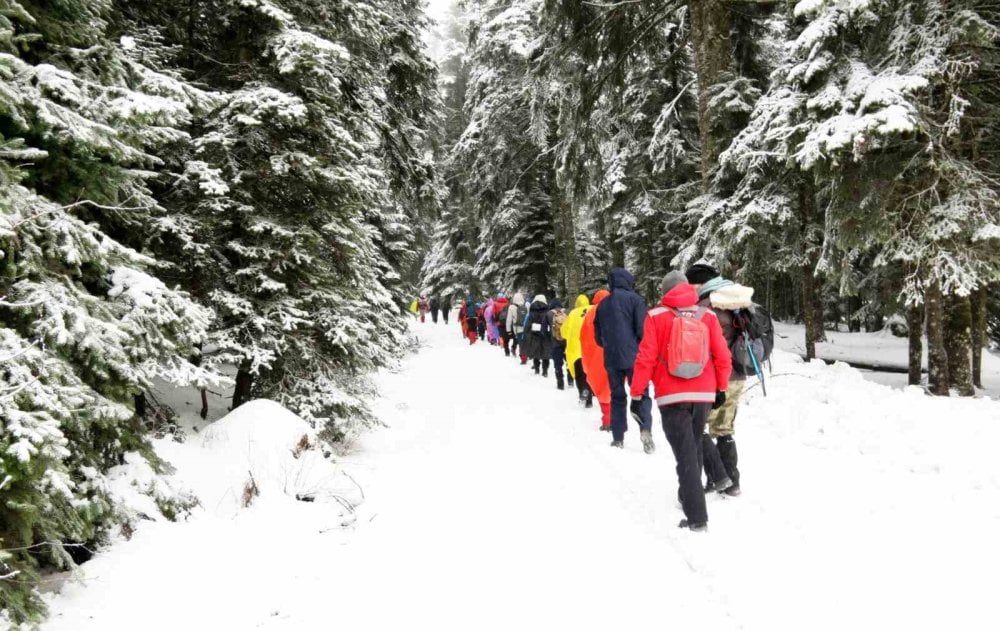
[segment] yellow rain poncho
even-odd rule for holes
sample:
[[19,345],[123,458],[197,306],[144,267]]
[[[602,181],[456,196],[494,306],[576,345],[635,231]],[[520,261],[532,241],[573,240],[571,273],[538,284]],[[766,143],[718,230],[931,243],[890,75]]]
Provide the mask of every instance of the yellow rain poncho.
[[566,343],[566,359],[568,372],[576,379],[575,362],[582,357],[581,339],[580,335],[585,313],[590,306],[590,302],[586,295],[580,294],[576,300],[575,307],[568,315],[561,328],[561,334]]

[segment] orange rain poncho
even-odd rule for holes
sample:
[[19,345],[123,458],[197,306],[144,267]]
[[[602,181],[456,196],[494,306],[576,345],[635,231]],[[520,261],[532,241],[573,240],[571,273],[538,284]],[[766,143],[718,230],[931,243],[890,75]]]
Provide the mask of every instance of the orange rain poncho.
[[593,307],[588,310],[584,318],[580,335],[583,367],[587,377],[587,382],[600,403],[609,404],[611,399],[611,391],[607,373],[604,363],[604,349],[596,344],[594,323],[597,313],[597,305],[611,293],[606,290],[600,290],[594,295]]

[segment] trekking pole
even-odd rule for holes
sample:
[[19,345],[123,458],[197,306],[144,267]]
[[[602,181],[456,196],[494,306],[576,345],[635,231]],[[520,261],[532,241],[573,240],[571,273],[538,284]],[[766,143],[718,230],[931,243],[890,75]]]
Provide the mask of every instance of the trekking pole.
[[767,395],[765,377],[761,366],[754,352],[747,333],[744,331],[743,336],[747,351],[753,365],[755,373],[760,381],[763,393],[766,398]]

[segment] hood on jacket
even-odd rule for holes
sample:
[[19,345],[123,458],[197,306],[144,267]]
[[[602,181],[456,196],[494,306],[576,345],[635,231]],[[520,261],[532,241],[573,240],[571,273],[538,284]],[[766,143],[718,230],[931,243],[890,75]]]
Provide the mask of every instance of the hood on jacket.
[[594,299],[592,304],[596,306],[604,299],[610,295],[610,291],[602,289],[595,293]]
[[556,298],[549,302],[548,306],[550,310],[561,309],[563,308],[563,304],[560,300]]
[[585,294],[580,294],[577,298],[575,304],[575,308],[582,309],[580,308],[585,308],[590,306],[590,302],[588,298]]
[[512,299],[513,304],[520,306],[524,306],[525,302],[525,298],[521,292],[516,292]]
[[535,303],[543,303],[547,305],[548,305],[548,301],[546,297],[544,295],[540,294],[535,296],[532,302]]
[[630,272],[623,268],[613,268],[609,271],[608,278],[608,282],[611,292],[617,289],[634,290],[634,277]]
[[698,294],[694,287],[688,283],[682,283],[675,286],[663,296],[661,303],[664,306],[678,309],[696,306],[698,302]]

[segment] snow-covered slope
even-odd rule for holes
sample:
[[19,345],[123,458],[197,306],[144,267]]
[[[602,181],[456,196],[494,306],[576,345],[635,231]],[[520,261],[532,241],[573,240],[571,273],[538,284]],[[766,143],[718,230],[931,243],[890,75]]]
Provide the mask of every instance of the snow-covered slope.
[[[246,424],[199,443],[157,445],[184,481],[212,499],[186,523],[143,525],[132,540],[112,548],[81,568],[79,582],[52,598],[52,630],[201,629],[532,629],[686,628],[716,629],[979,628],[993,616],[990,572],[1000,561],[994,535],[1000,525],[1000,481],[991,454],[1000,437],[1000,404],[990,400],[933,399],[914,389],[896,390],[869,382],[848,366],[807,363],[779,351],[766,399],[757,385],[750,388],[737,426],[744,495],[736,499],[710,498],[710,533],[680,531],[672,454],[659,431],[655,455],[643,455],[633,426],[623,451],[609,448],[594,411],[577,408],[574,391],[561,392],[493,347],[463,343],[457,326],[414,326],[425,347],[398,372],[383,374],[378,412],[388,427],[371,435],[337,466],[359,482],[367,499],[358,507],[353,525],[342,529],[340,505],[298,502],[270,482],[249,509],[233,509],[228,495],[242,488],[241,467],[279,454],[307,430],[270,405],[251,415],[252,434],[281,446],[259,452]],[[283,480],[283,468],[258,467]]]

